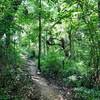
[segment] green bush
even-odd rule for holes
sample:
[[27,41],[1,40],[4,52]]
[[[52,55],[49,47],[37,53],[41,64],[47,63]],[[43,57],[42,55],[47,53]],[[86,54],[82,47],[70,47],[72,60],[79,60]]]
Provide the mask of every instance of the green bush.
[[42,65],[42,71],[45,75],[53,77],[60,77],[61,76],[63,71],[62,60],[59,54],[58,53],[50,52],[48,55],[42,58],[42,63],[41,61]]
[[18,68],[20,67],[15,68],[15,66],[5,66],[7,67],[3,67],[0,74],[0,99],[3,100],[7,100],[11,99],[16,100],[22,100],[26,98],[27,98],[28,95],[30,90],[28,90],[28,88],[34,86],[32,85],[33,83],[30,77],[28,72],[23,71],[23,68]]
[[78,88],[75,88],[74,91],[75,95],[74,93],[74,98],[72,99],[77,100],[100,100],[100,91],[98,90],[93,89],[89,89],[82,87]]

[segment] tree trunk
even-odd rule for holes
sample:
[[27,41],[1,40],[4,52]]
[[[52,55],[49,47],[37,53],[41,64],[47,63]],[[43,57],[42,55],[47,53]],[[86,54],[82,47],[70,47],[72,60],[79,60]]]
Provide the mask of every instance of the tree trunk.
[[39,0],[39,38],[38,36],[39,40],[39,47],[38,60],[38,68],[40,72],[41,70],[41,62],[40,64],[41,60],[41,38],[42,32],[41,19],[41,0]]

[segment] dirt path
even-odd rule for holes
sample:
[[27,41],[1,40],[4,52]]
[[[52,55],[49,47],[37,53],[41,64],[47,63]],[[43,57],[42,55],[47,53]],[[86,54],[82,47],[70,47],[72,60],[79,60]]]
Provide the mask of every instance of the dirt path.
[[32,80],[37,84],[40,89],[41,95],[41,99],[39,100],[73,100],[71,99],[64,99],[63,95],[61,93],[58,88],[58,87],[53,84],[51,84],[44,78],[40,76],[42,75],[38,75],[37,72],[38,71],[37,68],[35,61],[29,60],[27,60],[27,62],[28,70],[32,77]]
[[56,88],[55,86],[49,84],[49,82],[44,78],[39,75],[37,75],[37,67],[35,63],[35,61],[29,60],[27,60],[28,71],[29,71],[32,76],[32,80],[39,86],[41,94],[41,100],[66,100],[64,99],[63,98],[63,97]]

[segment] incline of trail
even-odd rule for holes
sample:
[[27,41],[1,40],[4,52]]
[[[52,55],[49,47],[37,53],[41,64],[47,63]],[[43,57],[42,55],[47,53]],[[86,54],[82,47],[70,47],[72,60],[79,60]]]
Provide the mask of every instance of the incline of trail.
[[64,100],[62,95],[60,94],[56,88],[53,87],[55,86],[51,86],[47,80],[40,75],[37,74],[37,67],[35,63],[35,61],[29,60],[27,60],[27,62],[28,70],[31,75],[33,81],[37,84],[40,89],[41,96],[41,100]]
[[[37,74],[37,70],[38,72],[37,67],[37,66],[35,62],[35,60],[32,60],[26,59],[26,64],[28,72],[31,74],[31,77],[34,83],[39,87],[39,91],[41,94],[40,99],[39,100],[73,100],[68,97],[69,98],[65,99],[63,96],[63,95],[59,90],[58,86],[57,86],[54,84],[52,84],[46,80],[43,76],[40,75],[42,74]],[[33,98],[32,100],[34,100]]]

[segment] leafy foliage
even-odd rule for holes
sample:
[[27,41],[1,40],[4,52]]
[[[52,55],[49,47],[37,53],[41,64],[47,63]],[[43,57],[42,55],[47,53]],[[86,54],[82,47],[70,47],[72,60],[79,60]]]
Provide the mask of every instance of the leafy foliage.
[[[44,75],[44,76],[53,78],[55,80],[61,80],[62,84],[75,88],[75,100],[94,100],[100,98],[98,90],[100,89],[100,51],[99,47],[100,37],[100,10],[100,0],[43,0],[39,2],[36,0],[1,0],[0,3],[0,81],[0,98],[6,99],[13,95],[15,100],[19,99],[28,94],[21,88],[26,87],[27,88],[30,84],[31,79],[26,76],[26,72],[23,72],[24,67],[23,65],[24,61],[22,59],[23,55],[29,58],[38,60],[38,67]],[[96,91],[95,88],[99,88]],[[91,88],[93,90],[88,90]],[[92,95],[89,94],[94,94]]]

